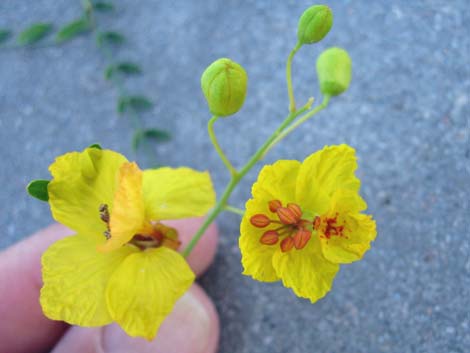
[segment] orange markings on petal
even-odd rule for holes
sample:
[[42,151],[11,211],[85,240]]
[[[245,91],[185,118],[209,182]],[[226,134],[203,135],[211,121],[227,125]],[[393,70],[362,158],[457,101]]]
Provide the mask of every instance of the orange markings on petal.
[[250,223],[254,226],[259,228],[263,228],[270,224],[271,221],[270,220],[266,215],[262,214],[256,214],[250,218]]
[[297,223],[300,218],[296,216],[296,215],[293,211],[286,207],[280,207],[276,212],[280,220],[283,224],[293,224]]
[[288,203],[287,206],[287,208],[293,212],[298,219],[300,219],[302,215],[302,213],[301,209],[297,204],[293,203]]
[[304,248],[310,239],[311,237],[311,232],[305,229],[299,229],[295,235],[294,234],[293,240],[295,248],[300,250],[300,249]]
[[269,208],[271,212],[275,213],[282,205],[281,201],[277,200],[272,200],[267,204],[269,204]]
[[280,246],[282,252],[286,252],[290,250],[294,247],[294,241],[292,237],[290,236],[285,238],[281,241]]
[[316,231],[317,230],[320,228],[321,222],[321,218],[318,216],[316,216],[313,223],[313,227]]
[[260,239],[260,243],[264,244],[265,245],[273,245],[277,243],[279,239],[279,235],[277,231],[272,230],[268,230],[270,231],[265,232]]

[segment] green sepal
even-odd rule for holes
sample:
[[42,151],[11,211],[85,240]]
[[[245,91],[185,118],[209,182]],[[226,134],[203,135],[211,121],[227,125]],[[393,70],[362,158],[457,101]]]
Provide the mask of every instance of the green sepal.
[[48,23],[36,23],[27,28],[20,33],[17,39],[18,44],[23,45],[30,45],[34,44],[38,42],[44,38],[51,32],[53,28],[52,24]]
[[91,145],[87,147],[90,148],[95,148],[101,150],[102,150],[102,146],[100,144],[96,143],[93,143],[95,144],[91,144]]
[[85,17],[71,22],[60,29],[56,36],[56,43],[62,43],[68,40],[70,40],[82,34],[89,32],[91,28],[89,21]]
[[39,180],[34,180],[29,183],[27,187],[27,191],[31,196],[43,201],[47,202],[49,200],[47,187],[50,181],[46,180],[38,179]]
[[0,29],[0,44],[1,44],[6,41],[11,37],[12,33],[10,30],[4,29]]

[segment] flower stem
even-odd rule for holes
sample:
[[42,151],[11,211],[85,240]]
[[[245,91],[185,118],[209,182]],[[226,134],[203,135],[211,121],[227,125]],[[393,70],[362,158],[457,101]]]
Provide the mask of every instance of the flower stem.
[[241,170],[232,176],[222,195],[202,225],[195,234],[182,253],[184,257],[187,257],[191,252],[209,226],[221,212],[225,209],[228,200],[234,189],[240,181],[248,172],[262,157],[271,144],[292,121],[296,119],[300,115],[309,109],[309,105],[307,104],[301,109],[295,112],[291,112],[274,132],[255,153],[243,167]]
[[243,216],[245,211],[242,209],[228,205],[225,205],[224,210],[225,211],[231,212],[237,214],[241,216]]
[[310,111],[286,128],[272,143],[267,149],[265,153],[266,153],[270,150],[278,143],[294,130],[303,123],[328,106],[329,101],[331,97],[327,95],[323,97],[323,99],[322,103]]
[[237,171],[233,166],[221,148],[214,132],[213,126],[215,122],[219,119],[219,116],[214,115],[209,121],[208,124],[208,132],[212,143],[215,149],[232,176],[232,177],[237,174]]
[[292,62],[293,58],[297,51],[301,48],[302,45],[299,41],[294,48],[290,53],[287,60],[286,65],[286,75],[287,87],[289,98],[289,110],[291,113],[296,111],[296,106],[294,94],[293,90],[292,77]]

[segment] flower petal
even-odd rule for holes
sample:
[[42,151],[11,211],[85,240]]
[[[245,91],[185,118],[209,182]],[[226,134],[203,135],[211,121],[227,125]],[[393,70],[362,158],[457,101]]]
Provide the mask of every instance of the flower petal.
[[111,210],[114,192],[116,185],[116,175],[119,168],[126,160],[124,156],[112,151],[93,148],[88,148],[81,152],[73,152],[60,156],[49,168],[53,178],[48,186],[49,202],[54,219],[83,235],[102,239],[106,226],[100,219],[99,208],[101,204],[107,204]]
[[241,222],[239,244],[242,256],[242,264],[244,268],[243,274],[248,275],[257,280],[267,282],[271,282],[280,280],[272,265],[272,258],[277,249],[279,249],[279,244],[269,245],[261,244],[260,241],[261,236],[272,227],[260,228],[254,227],[250,222],[251,217],[257,214],[262,214],[276,218],[278,217],[269,210],[269,202],[273,200],[279,201],[285,206],[290,202],[294,201],[297,174],[300,166],[300,162],[293,160],[280,160],[271,165],[267,165],[263,167],[259,174],[258,179],[252,188],[252,194],[254,198],[249,200],[246,204],[246,211]]
[[153,220],[179,219],[189,217],[202,216],[215,205],[215,194],[210,177],[209,172],[199,172],[189,168],[184,167],[175,169],[166,167],[157,169],[144,171],[143,177],[144,200],[146,211],[146,219]]
[[361,197],[356,193],[349,190],[339,190],[333,195],[331,210],[327,213],[337,215],[339,223],[345,225],[344,236],[333,236],[329,238],[323,237],[320,238],[323,254],[330,261],[336,263],[350,263],[361,259],[366,251],[370,249],[370,243],[376,238],[376,225],[371,216],[359,213],[359,211],[364,210],[367,206]]
[[322,150],[311,155],[305,159],[299,171],[297,182],[296,195],[297,202],[307,209],[320,215],[328,210],[329,200],[337,189],[346,189],[354,191],[358,191],[360,186],[360,181],[355,177],[354,173],[357,168],[355,150],[351,147],[343,144],[338,146],[327,146]]
[[164,247],[160,247],[133,254],[126,259],[113,274],[109,282],[106,292],[106,297],[109,311],[113,319],[131,336],[141,336],[150,340],[155,336],[159,327],[164,319],[173,309],[176,302],[189,288],[196,277],[182,256],[173,250]]
[[62,239],[50,246],[42,256],[42,274],[44,283],[40,293],[40,302],[44,313],[49,319],[65,321],[70,324],[85,326],[100,326],[110,323],[112,319],[108,312],[105,297],[106,284],[114,270],[125,257],[138,249],[131,247],[125,247],[108,254],[101,254],[96,251],[96,242],[89,238],[78,235],[74,235]]
[[127,243],[136,234],[143,228],[145,219],[142,183],[142,172],[135,162],[131,163],[127,162],[120,167],[118,175],[118,187],[115,194],[113,204],[114,206],[110,216],[110,230],[111,237],[104,243],[98,247],[98,251],[111,251],[116,249]]
[[273,265],[277,274],[282,280],[285,287],[292,288],[295,294],[300,297],[307,298],[313,303],[324,296],[331,289],[333,280],[336,274],[339,269],[339,265],[327,261],[322,255],[318,239],[312,238],[304,248],[300,250],[293,249],[286,252],[277,251],[273,258]]
[[265,282],[271,282],[279,280],[279,279],[272,265],[272,258],[277,249],[279,249],[279,244],[269,245],[260,244],[260,238],[267,229],[254,227],[250,222],[250,219],[253,215],[266,212],[266,202],[254,199],[250,199],[246,204],[246,211],[243,217],[240,228],[241,234],[239,240],[239,245],[242,257],[242,263],[244,270],[243,274],[250,276],[254,279]]
[[280,160],[271,165],[265,165],[260,172],[257,180],[252,189],[252,194],[255,199],[259,199],[268,202],[272,200],[279,200],[284,206],[289,202],[295,202],[296,182],[300,166],[300,162],[293,160]]

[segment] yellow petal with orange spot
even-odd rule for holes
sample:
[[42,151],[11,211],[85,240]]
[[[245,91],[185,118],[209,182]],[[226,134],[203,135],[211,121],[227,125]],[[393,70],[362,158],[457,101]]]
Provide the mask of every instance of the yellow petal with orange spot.
[[163,320],[170,314],[176,302],[191,286],[196,277],[185,260],[179,253],[165,247],[161,247],[148,250],[131,255],[125,259],[112,275],[106,290],[106,298],[109,311],[113,320],[117,322],[128,335],[144,337],[149,340],[154,338]]
[[348,190],[338,190],[333,196],[330,209],[327,214],[337,215],[339,224],[344,224],[343,236],[331,236],[330,238],[322,237],[320,238],[323,254],[330,261],[336,263],[350,263],[361,259],[366,251],[370,249],[370,243],[376,238],[376,225],[371,216],[359,213],[360,211],[364,210],[367,206],[363,199],[355,192]]
[[116,187],[116,176],[121,165],[127,161],[125,157],[113,151],[94,148],[88,148],[81,152],[72,152],[58,157],[49,168],[53,178],[48,186],[49,203],[53,217],[57,221],[76,231],[81,235],[103,240],[103,233],[106,229],[106,225],[100,218],[99,208],[101,204],[107,204],[112,211],[113,198]]
[[123,164],[119,170],[118,179],[118,187],[115,194],[113,202],[114,206],[110,216],[110,225],[111,237],[103,244],[98,247],[98,251],[111,251],[120,247],[132,239],[135,234],[144,227],[145,219],[144,204],[142,190],[143,192],[143,174],[135,162],[129,163]]

